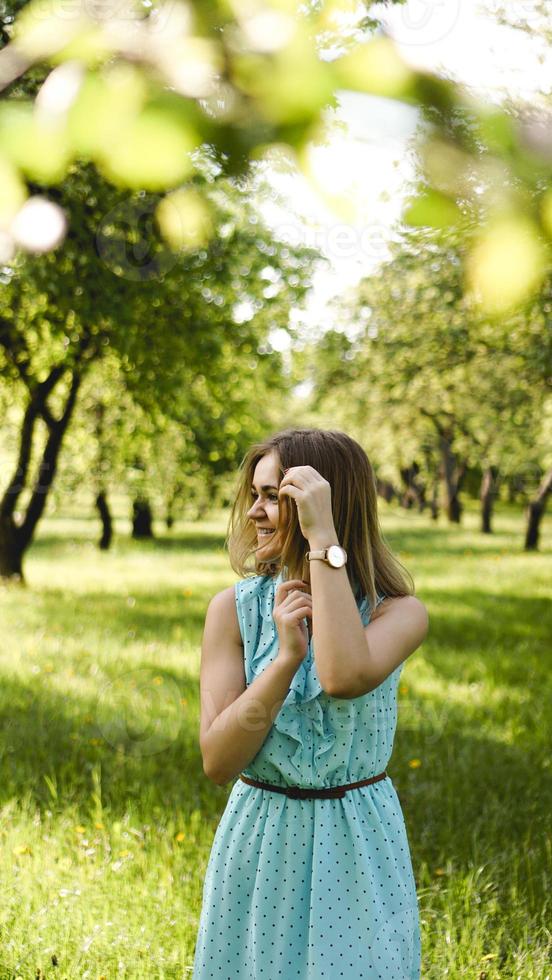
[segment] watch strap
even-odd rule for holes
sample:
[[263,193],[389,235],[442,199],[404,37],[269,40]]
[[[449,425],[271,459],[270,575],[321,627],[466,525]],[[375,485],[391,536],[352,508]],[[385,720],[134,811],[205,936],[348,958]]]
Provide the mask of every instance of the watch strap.
[[316,559],[327,560],[327,553],[328,549],[326,548],[324,549],[315,550],[307,552],[307,559],[309,560]]

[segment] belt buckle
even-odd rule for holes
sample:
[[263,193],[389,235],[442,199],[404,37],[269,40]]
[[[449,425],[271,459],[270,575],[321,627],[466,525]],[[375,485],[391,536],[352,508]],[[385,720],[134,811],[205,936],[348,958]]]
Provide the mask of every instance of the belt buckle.
[[288,794],[291,798],[300,799],[310,798],[314,799],[321,798],[340,798],[345,796],[346,789],[343,787],[330,787],[326,788],[324,793],[320,794],[314,789],[299,787],[289,787]]
[[300,799],[309,798],[310,792],[311,792],[308,788],[295,786],[291,786],[286,789],[287,795],[294,799]]

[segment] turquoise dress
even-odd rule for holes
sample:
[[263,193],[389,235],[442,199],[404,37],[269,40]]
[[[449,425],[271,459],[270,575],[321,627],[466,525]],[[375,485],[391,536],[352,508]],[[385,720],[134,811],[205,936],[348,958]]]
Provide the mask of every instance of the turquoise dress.
[[[237,778],[215,833],[204,880],[203,898],[191,980],[337,980],[419,980],[421,953],[418,904],[409,846],[400,803],[391,778],[348,791],[342,798],[297,799],[249,785]],[[242,771],[246,776],[274,784],[321,788],[353,782],[381,773],[390,761],[397,718],[396,690],[403,662],[374,690],[355,699],[342,699],[325,694],[318,679],[311,640],[308,652],[294,677],[287,695],[260,750]],[[247,686],[277,657],[278,637],[272,615],[275,590],[282,578],[258,576],[238,581],[234,587],[244,651]],[[366,597],[356,601],[365,626],[370,620]]]

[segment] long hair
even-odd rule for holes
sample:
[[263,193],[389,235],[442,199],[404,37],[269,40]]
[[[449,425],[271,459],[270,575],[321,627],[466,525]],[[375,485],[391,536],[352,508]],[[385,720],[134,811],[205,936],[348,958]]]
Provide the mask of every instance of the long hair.
[[282,569],[286,579],[301,579],[310,585],[309,561],[305,558],[310,546],[301,531],[295,500],[284,494],[279,498],[279,517],[277,535],[280,553],[266,560],[259,559],[256,528],[247,514],[252,505],[251,490],[256,465],[263,456],[275,451],[279,460],[280,481],[288,467],[311,465],[330,483],[333,519],[339,542],[348,555],[346,568],[352,590],[356,597],[367,596],[373,607],[378,592],[388,596],[414,595],[414,579],[394,555],[386,542],[379,523],[375,474],[366,453],[356,441],[342,431],[313,428],[287,428],[252,446],[242,459],[226,539],[231,567],[242,578],[251,574],[275,577]]

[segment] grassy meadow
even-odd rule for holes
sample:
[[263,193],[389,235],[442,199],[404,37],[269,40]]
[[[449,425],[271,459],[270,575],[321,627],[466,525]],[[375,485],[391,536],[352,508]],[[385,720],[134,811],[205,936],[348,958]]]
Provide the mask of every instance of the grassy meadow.
[[[216,786],[204,778],[199,748],[198,679],[201,635],[208,598],[236,580],[223,547],[227,515],[218,512],[202,523],[177,522],[170,533],[158,524],[155,542],[132,542],[125,522],[117,524],[112,550],[102,554],[95,545],[100,532],[95,519],[51,515],[43,521],[25,564],[28,587],[0,586],[1,756],[0,842],[2,874],[0,897],[0,980],[91,980],[125,978],[164,980],[190,977],[204,874],[213,836],[232,785]],[[495,517],[493,535],[480,535],[476,503],[468,504],[460,528],[380,502],[381,521],[388,541],[415,578],[417,592],[430,611],[430,629],[426,641],[405,665],[399,690],[399,722],[389,769],[403,806],[421,907],[423,979],[546,980],[552,978],[551,826],[552,800],[552,519],[545,517],[539,553],[524,555],[522,510],[501,504]]]

